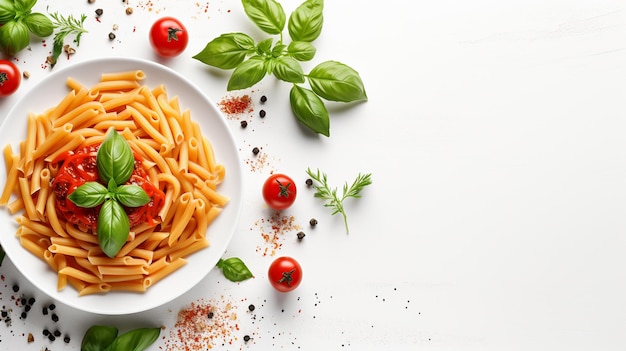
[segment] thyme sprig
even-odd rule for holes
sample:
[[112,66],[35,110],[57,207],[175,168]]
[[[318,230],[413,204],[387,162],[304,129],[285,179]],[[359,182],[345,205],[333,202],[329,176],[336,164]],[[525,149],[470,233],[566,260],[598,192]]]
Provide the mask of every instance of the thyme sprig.
[[346,230],[346,233],[349,233],[349,229],[347,220],[347,216],[342,202],[348,197],[357,198],[361,197],[360,193],[363,188],[372,183],[371,177],[371,173],[365,174],[359,173],[357,177],[351,185],[348,185],[348,181],[344,183],[341,196],[338,196],[337,192],[337,188],[331,188],[328,183],[327,175],[318,169],[314,173],[309,167],[306,172],[315,182],[313,186],[316,190],[315,197],[323,199],[327,201],[323,206],[332,208],[332,215],[339,213],[341,213],[343,217]]
[[72,15],[64,16],[56,12],[48,15],[52,18],[53,27],[58,31],[54,34],[53,45],[53,50],[50,59],[50,63],[52,67],[56,64],[58,58],[61,54],[65,43],[65,38],[69,35],[75,35],[74,41],[79,47],[82,34],[89,32],[84,27],[84,22],[88,16],[82,14],[79,19]]

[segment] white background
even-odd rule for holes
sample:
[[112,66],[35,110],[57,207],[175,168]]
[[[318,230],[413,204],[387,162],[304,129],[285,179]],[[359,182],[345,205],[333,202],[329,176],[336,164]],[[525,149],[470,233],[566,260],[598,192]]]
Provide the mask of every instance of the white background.
[[[345,0],[326,2],[324,30],[315,44],[319,52],[305,70],[327,59],[339,60],[358,70],[365,83],[369,101],[347,107],[331,103],[331,138],[312,136],[296,123],[288,107],[288,85],[269,77],[249,91],[257,105],[251,115],[229,119],[244,165],[244,206],[241,221],[225,256],[241,256],[255,274],[255,278],[239,284],[229,282],[215,269],[195,288],[167,306],[128,316],[99,316],[57,306],[61,321],[56,325],[36,311],[21,321],[17,313],[11,326],[0,324],[2,349],[42,350],[78,350],[83,332],[92,324],[113,324],[124,330],[146,326],[163,326],[162,338],[149,350],[175,350],[172,333],[179,308],[203,300],[232,304],[238,327],[228,338],[213,338],[214,350],[276,349],[297,350],[619,350],[626,348],[625,155],[626,3],[617,0],[399,1],[370,2]],[[36,10],[88,16],[85,35],[75,56],[62,58],[55,69],[94,57],[133,56],[161,62],[194,82],[213,102],[237,94],[226,92],[228,73],[210,69],[191,57],[221,33],[242,31],[262,40],[265,36],[248,21],[239,1],[117,1],[39,0]],[[346,235],[341,218],[331,213],[302,185],[295,206],[287,211],[308,235],[299,243],[294,232],[285,233],[278,255],[291,255],[302,263],[306,278],[295,292],[279,295],[269,286],[265,273],[273,257],[260,255],[262,220],[270,215],[260,196],[261,185],[270,172],[287,172],[304,185],[306,167],[321,168],[338,187],[361,172],[372,173],[374,183],[363,192],[363,198],[346,202],[351,232]],[[185,23],[192,37],[184,54],[171,60],[158,59],[152,52],[147,37],[151,22],[164,15],[173,15]],[[42,66],[51,47],[51,37],[45,44],[36,38],[17,58],[18,66],[32,75],[14,96],[0,100],[0,116],[51,71]],[[5,279],[0,296],[2,305],[11,307],[14,283],[43,303],[47,299],[18,274],[8,259],[0,269]],[[58,327],[72,336],[70,344],[42,339],[41,329]],[[260,146],[267,161],[259,167],[250,150]],[[299,5],[299,1],[283,0],[287,14]],[[116,41],[107,39],[114,24],[118,25]],[[321,223],[312,231],[307,225],[312,216]],[[247,129],[239,128],[239,118],[251,121]],[[36,341],[28,344],[24,333],[33,332]],[[96,7],[105,10],[99,22],[94,15]],[[264,106],[257,102],[262,94],[270,99]],[[256,117],[261,108],[267,111],[266,119]],[[125,15],[125,6],[134,7],[133,15]],[[250,302],[257,307],[253,314],[246,310]]]

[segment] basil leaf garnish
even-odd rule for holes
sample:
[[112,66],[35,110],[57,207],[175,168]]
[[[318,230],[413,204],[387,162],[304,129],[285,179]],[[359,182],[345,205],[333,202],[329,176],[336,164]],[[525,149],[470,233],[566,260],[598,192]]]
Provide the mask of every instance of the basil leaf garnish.
[[54,29],[52,22],[49,17],[41,13],[31,13],[25,17],[24,21],[29,30],[35,35],[39,37],[45,37],[49,36],[53,33]]
[[242,33],[228,33],[216,38],[209,42],[201,52],[192,57],[208,65],[223,69],[233,69],[243,62],[248,54],[255,49],[254,39],[247,35]]
[[247,60],[240,64],[233,72],[228,82],[227,89],[229,91],[249,88],[263,79],[266,74],[265,59],[259,56],[252,56]]
[[298,121],[315,132],[330,137],[330,120],[328,112],[322,100],[311,90],[295,85],[294,85],[290,92],[290,103],[293,111]]
[[22,22],[13,20],[6,23],[0,27],[0,50],[9,56],[14,56],[18,52],[27,47],[30,41],[30,37],[28,27]]
[[81,345],[81,351],[104,351],[107,347],[113,343],[118,334],[118,329],[114,327],[97,325],[93,325],[85,333],[82,340]]
[[120,335],[108,346],[107,351],[143,351],[156,341],[160,334],[161,328],[139,328],[127,332]]
[[235,282],[239,282],[253,277],[252,273],[241,259],[236,257],[232,257],[225,259],[219,259],[216,265],[219,269],[221,269],[225,277],[231,281]]
[[244,10],[247,15],[252,21],[255,24],[264,32],[270,34],[279,34],[283,31],[286,21],[286,16],[281,4],[274,0],[242,0]]
[[129,207],[139,207],[144,205],[148,203],[151,199],[144,190],[144,189],[137,185],[123,185],[116,188],[115,194],[115,198],[123,205]]
[[304,73],[302,68],[299,62],[295,58],[287,56],[282,56],[275,59],[274,62],[273,72],[275,76],[279,79],[283,81],[294,83],[304,83]]
[[71,193],[68,195],[68,199],[78,206],[86,208],[92,208],[97,206],[103,203],[109,194],[109,191],[102,184],[95,182],[86,182],[77,188]]
[[345,102],[349,102],[367,100],[367,96],[365,90],[364,85],[357,71],[342,63],[334,61],[327,61],[318,65],[312,69],[308,76],[310,85],[313,91],[321,97],[327,100]]
[[316,53],[316,49],[311,43],[302,41],[292,41],[288,46],[287,50],[287,54],[299,61],[309,61],[313,59]]
[[97,234],[99,245],[102,250],[107,256],[112,258],[116,255],[127,240],[130,230],[129,219],[123,207],[118,202],[113,199],[109,199],[104,202],[100,210],[97,223]]
[[38,0],[14,0],[15,7],[17,11],[22,12],[27,12],[31,10],[37,1]]
[[16,14],[15,8],[14,4],[12,0],[0,0],[0,24],[6,23],[7,22],[15,18]]
[[98,150],[96,161],[100,179],[105,183],[109,183],[109,179],[113,179],[117,185],[125,183],[130,177],[134,168],[134,158],[132,150],[125,139],[112,128],[108,133],[105,139]]
[[323,0],[309,0],[304,2],[290,15],[288,25],[288,32],[293,41],[298,41],[311,42],[318,38],[321,33],[323,25]]

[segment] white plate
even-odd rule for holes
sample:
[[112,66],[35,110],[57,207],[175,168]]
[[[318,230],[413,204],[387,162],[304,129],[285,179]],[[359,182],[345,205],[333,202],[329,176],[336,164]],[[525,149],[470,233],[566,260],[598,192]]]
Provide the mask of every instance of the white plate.
[[[68,66],[53,73],[34,88],[13,107],[0,126],[0,143],[2,148],[9,142],[15,151],[26,135],[27,112],[40,112],[59,103],[67,91],[66,78],[70,76],[77,79],[87,86],[97,83],[101,73],[140,69],[146,73],[145,84],[153,88],[160,84],[165,84],[169,97],[179,96],[181,108],[189,108],[192,119],[198,122],[203,133],[212,143],[217,161],[223,164],[226,170],[225,181],[217,188],[220,192],[230,197],[230,201],[220,215],[209,227],[208,234],[211,246],[189,256],[187,264],[177,271],[147,289],[145,293],[114,292],[103,295],[90,295],[79,297],[74,287],[68,286],[62,291],[57,291],[57,275],[47,264],[24,249],[14,235],[17,227],[15,219],[6,208],[0,208],[0,242],[8,257],[20,272],[38,288],[53,299],[80,310],[99,314],[116,315],[140,312],[165,304],[191,289],[205,277],[223,254],[234,233],[241,209],[242,185],[240,161],[234,140],[226,122],[214,103],[190,82],[169,68],[150,61],[122,58],[106,58],[86,61]],[[0,190],[6,182],[6,170],[4,160],[0,164]]]

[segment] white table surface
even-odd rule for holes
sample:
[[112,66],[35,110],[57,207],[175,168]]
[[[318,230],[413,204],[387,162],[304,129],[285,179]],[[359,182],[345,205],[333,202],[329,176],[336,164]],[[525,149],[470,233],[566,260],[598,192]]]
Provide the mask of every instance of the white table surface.
[[[0,348],[8,350],[79,350],[83,332],[92,324],[112,324],[124,331],[135,327],[163,326],[162,336],[149,350],[183,350],[175,335],[177,311],[193,302],[209,301],[219,306],[231,304],[234,320],[227,321],[228,335],[210,338],[214,350],[620,350],[626,349],[626,178],[626,105],[626,2],[615,0],[487,0],[399,1],[370,2],[345,0],[325,2],[323,35],[315,42],[318,52],[311,65],[330,59],[343,61],[361,72],[370,101],[345,108],[335,104],[331,109],[331,137],[312,137],[298,126],[288,107],[288,85],[269,77],[253,88],[253,96],[268,95],[265,120],[250,115],[251,124],[244,130],[234,118],[228,121],[240,150],[245,181],[243,213],[226,256],[241,256],[255,274],[255,278],[236,285],[215,269],[192,290],[166,306],[127,316],[108,316],[85,313],[59,303],[57,324],[36,310],[22,321],[15,307],[11,325],[0,323]],[[119,1],[39,0],[36,10],[88,16],[85,34],[76,54],[59,60],[58,68],[95,57],[131,56],[157,61],[182,73],[216,102],[231,95],[226,91],[227,77],[191,58],[211,39],[225,32],[241,31],[264,37],[245,17],[240,1]],[[261,255],[263,221],[269,213],[260,196],[261,183],[272,172],[281,171],[304,181],[306,167],[321,168],[337,186],[363,172],[372,172],[374,183],[364,191],[362,199],[346,202],[351,232],[346,235],[340,216],[334,216],[302,185],[296,206],[286,211],[308,235],[299,243],[294,230],[285,234],[277,255],[291,255],[302,263],[305,275],[302,285],[289,295],[273,292],[265,273],[273,257]],[[191,34],[188,49],[179,57],[165,60],[155,57],[147,37],[152,21],[167,14],[183,20]],[[51,37],[45,45],[33,38],[30,49],[18,54],[17,65],[31,74],[14,96],[0,100],[0,116],[51,71],[42,67],[51,47]],[[1,267],[0,304],[8,308],[14,305],[11,287],[15,282],[42,307],[48,298],[23,279],[7,258]],[[40,333],[46,327],[70,334],[70,343],[46,340]],[[262,146],[266,161],[256,165],[250,150]],[[283,0],[283,5],[288,14],[300,1]],[[114,42],[107,37],[114,24],[119,25]],[[320,223],[313,231],[307,226],[311,216]],[[97,21],[93,11],[102,7],[104,15]],[[134,9],[132,16],[124,13],[126,5]],[[249,303],[257,306],[254,312],[247,311]],[[29,331],[36,341],[27,343]]]

